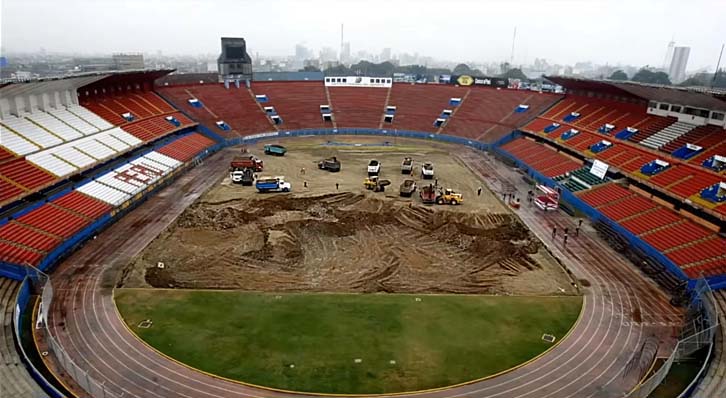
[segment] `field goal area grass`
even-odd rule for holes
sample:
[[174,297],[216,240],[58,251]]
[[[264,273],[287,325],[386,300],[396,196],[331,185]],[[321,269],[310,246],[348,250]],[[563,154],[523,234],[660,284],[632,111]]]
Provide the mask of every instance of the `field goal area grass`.
[[[288,390],[323,393],[362,394],[402,392],[443,387],[473,380],[503,371],[531,359],[553,345],[542,340],[543,333],[552,334],[559,342],[576,321],[581,310],[582,296],[542,297],[459,295],[270,293],[204,290],[116,289],[115,298],[119,310],[129,328],[150,345],[169,356],[192,367],[224,377],[256,385]],[[153,322],[151,327],[139,329],[138,324],[146,320]]]

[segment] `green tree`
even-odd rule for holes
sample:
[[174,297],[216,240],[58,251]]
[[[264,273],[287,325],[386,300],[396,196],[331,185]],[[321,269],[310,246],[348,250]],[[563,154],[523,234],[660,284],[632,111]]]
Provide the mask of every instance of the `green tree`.
[[636,82],[652,84],[670,85],[672,84],[668,76],[665,72],[654,72],[648,69],[644,68],[638,71],[632,78],[632,81]]
[[627,81],[628,80],[628,76],[627,75],[624,71],[620,70],[617,70],[613,72],[609,78],[611,80],[623,81]]
[[320,72],[320,69],[316,67],[311,65],[307,65],[302,69],[299,70],[299,72]]

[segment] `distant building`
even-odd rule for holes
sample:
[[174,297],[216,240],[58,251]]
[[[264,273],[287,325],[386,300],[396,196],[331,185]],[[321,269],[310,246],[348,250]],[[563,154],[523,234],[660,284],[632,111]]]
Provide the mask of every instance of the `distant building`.
[[351,62],[350,42],[344,42],[342,46],[341,55],[341,63],[343,64],[347,64]]
[[668,73],[670,79],[673,84],[677,84],[680,83],[686,79],[686,70],[688,59],[690,52],[690,47],[674,47],[673,52],[673,56],[670,65]]
[[252,60],[246,50],[246,43],[244,38],[226,38],[222,37],[221,42],[222,52],[218,59],[218,69],[221,79],[225,81],[232,80],[252,80]]
[[112,60],[116,70],[139,70],[144,69],[144,61],[143,54],[139,53],[131,54],[118,53],[112,55]]
[[381,53],[381,57],[380,61],[382,61],[382,62],[390,60],[392,57],[392,53],[391,48],[384,48]]

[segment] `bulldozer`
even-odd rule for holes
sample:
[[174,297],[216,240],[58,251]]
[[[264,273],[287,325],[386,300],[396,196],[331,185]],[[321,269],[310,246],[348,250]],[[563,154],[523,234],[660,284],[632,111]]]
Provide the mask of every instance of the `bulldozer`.
[[364,187],[368,190],[372,190],[375,192],[385,192],[385,187],[391,184],[390,180],[380,179],[379,180],[378,176],[372,176],[364,179]]
[[436,203],[439,205],[449,204],[450,205],[457,205],[463,203],[463,198],[462,194],[454,192],[454,189],[446,189],[440,192],[436,199]]

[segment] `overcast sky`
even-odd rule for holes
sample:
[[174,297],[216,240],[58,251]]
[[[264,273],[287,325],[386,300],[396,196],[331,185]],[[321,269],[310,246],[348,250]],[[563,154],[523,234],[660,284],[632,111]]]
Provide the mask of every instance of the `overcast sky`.
[[381,0],[262,0],[256,1],[234,0],[199,1],[188,0],[2,0],[2,46],[7,51],[33,51],[43,48],[49,51],[96,53],[161,51],[166,54],[218,53],[220,36],[245,37],[252,55],[285,55],[293,53],[295,44],[302,43],[316,49],[327,46],[339,49],[341,23],[345,24],[346,41],[350,41],[352,51],[365,50],[378,53],[385,47],[391,47],[394,53],[409,52],[450,60],[501,61],[510,57],[513,28],[518,27],[514,63],[530,63],[537,57],[560,63],[591,61],[599,63],[661,66],[667,45],[673,36],[677,45],[692,47],[688,68],[715,67],[721,45],[726,39],[726,0],[505,0],[481,1]]

